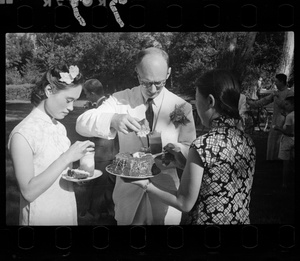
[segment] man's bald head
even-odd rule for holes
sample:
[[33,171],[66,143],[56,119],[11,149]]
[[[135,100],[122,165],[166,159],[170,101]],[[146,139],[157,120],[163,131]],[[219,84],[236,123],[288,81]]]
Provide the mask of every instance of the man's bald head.
[[151,47],[143,50],[138,53],[136,62],[136,66],[138,66],[145,57],[149,55],[155,57],[156,55],[160,56],[166,61],[167,65],[168,68],[169,66],[169,57],[167,53],[163,50],[155,47]]

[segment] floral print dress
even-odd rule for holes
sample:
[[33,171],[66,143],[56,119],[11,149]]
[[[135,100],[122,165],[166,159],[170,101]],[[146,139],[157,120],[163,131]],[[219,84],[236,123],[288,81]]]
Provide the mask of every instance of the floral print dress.
[[191,144],[191,148],[196,149],[202,161],[204,169],[201,186],[197,200],[189,215],[187,222],[191,224],[250,224],[249,213],[250,196],[255,168],[256,152],[252,139],[236,127],[235,120],[222,116],[212,121],[212,127],[209,132],[199,137]]

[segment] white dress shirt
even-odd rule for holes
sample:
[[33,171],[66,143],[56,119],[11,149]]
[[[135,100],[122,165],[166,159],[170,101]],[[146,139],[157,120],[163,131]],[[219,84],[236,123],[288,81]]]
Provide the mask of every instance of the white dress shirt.
[[[169,225],[175,225],[180,223],[181,217],[181,212],[174,208],[166,205],[157,199],[153,198],[136,185],[124,182],[121,178],[117,177],[113,197],[115,205],[115,215],[118,225],[140,225],[151,224],[160,225],[164,224]],[[187,157],[188,150],[191,143],[196,137],[195,127],[192,112],[192,106],[183,99],[164,88],[160,94],[154,98],[153,108],[154,116],[153,130],[161,133],[162,147],[170,143],[172,143],[180,148],[183,154]],[[114,94],[105,101],[101,106],[96,109],[88,110],[78,117],[76,124],[76,130],[80,135],[88,137],[99,137],[109,139],[113,139],[116,135],[116,130],[110,127],[112,117],[115,113],[122,114],[129,114],[138,120],[144,119],[147,106],[145,102],[146,98],[142,92],[143,88],[140,85],[131,89],[127,89]],[[120,152],[128,152],[133,153],[140,150],[144,146],[146,141],[141,139],[133,132],[126,135],[120,132],[119,133]],[[175,168],[170,168],[162,172],[150,180],[155,184],[159,184],[159,186],[175,190],[179,185],[179,179]],[[170,119],[170,113],[175,109],[175,105],[180,105],[185,102],[184,110],[186,117],[191,121],[185,125],[180,125],[177,129]]]

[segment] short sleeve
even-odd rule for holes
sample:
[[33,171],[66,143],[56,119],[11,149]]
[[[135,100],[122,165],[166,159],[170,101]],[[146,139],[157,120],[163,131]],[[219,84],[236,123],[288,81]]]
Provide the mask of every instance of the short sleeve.
[[295,124],[294,123],[294,118],[292,114],[288,114],[286,117],[285,124],[286,126],[291,125]]
[[204,137],[202,136],[199,137],[193,141],[190,147],[190,148],[194,148],[196,150],[200,157],[202,162],[203,162],[203,166],[206,167],[207,165],[206,155],[207,153],[205,151],[204,141]]
[[35,154],[37,149],[36,146],[36,138],[34,134],[34,130],[31,128],[27,127],[23,127],[12,131],[9,137],[8,146],[9,151],[10,149],[10,144],[11,140],[14,135],[14,134],[18,133],[18,134],[22,135],[29,145],[34,154]]

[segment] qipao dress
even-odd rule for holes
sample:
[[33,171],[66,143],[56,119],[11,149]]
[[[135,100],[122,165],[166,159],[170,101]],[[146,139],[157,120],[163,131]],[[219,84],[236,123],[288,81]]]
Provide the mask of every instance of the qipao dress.
[[[10,147],[10,143],[12,136],[16,133],[21,134],[29,144],[33,154],[34,176],[38,176],[46,169],[70,147],[70,141],[67,136],[65,127],[59,122],[54,119],[52,120],[46,113],[35,107],[29,115],[24,119],[14,128],[9,137],[8,148]],[[59,176],[51,186],[42,194],[31,203],[25,200],[20,193],[20,209],[19,224],[32,226],[37,225],[42,226],[73,225],[77,225],[77,211],[75,195],[72,182],[66,181]]]
[[249,213],[250,197],[253,181],[253,177],[255,169],[256,156],[256,152],[254,144],[251,138],[236,127],[235,120],[222,116],[213,120],[211,128],[209,132],[199,137],[192,143],[191,147],[197,150],[203,164],[204,171],[201,186],[198,197],[194,206],[189,213],[189,217],[187,223],[194,225],[209,225],[216,224],[220,225],[229,224],[250,224]]

